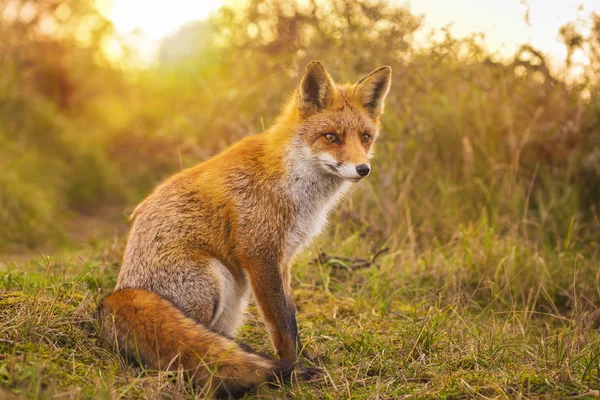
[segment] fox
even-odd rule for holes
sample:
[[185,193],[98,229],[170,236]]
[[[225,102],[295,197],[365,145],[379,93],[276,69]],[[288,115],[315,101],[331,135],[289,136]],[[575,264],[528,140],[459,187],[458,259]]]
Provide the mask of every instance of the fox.
[[[193,167],[180,171],[159,185],[135,209],[131,216],[132,222],[115,288],[99,305],[100,323],[103,337],[125,357],[151,369],[164,370],[183,368],[191,379],[213,397],[238,397],[262,383],[288,379],[294,372],[300,377],[309,377],[311,369],[299,367],[299,355],[307,356],[299,335],[292,295],[290,271],[294,257],[322,231],[332,210],[352,185],[370,175],[375,142],[380,134],[384,102],[391,86],[391,68],[387,66],[376,69],[354,84],[336,84],[321,62],[312,61],[306,67],[299,84],[273,124],[262,133],[247,136],[221,153]],[[236,331],[241,324],[251,293],[263,318],[278,358],[260,354],[234,341]]]

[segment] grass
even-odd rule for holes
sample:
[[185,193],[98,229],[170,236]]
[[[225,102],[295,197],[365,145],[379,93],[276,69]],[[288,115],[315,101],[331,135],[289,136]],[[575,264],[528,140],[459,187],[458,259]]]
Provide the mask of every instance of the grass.
[[[294,269],[294,297],[299,310],[300,332],[317,365],[325,372],[316,382],[292,382],[279,387],[262,387],[250,393],[247,398],[473,398],[591,398],[600,397],[600,312],[576,292],[570,294],[570,314],[555,300],[561,297],[551,293],[553,288],[559,291],[559,281],[526,268],[558,264],[571,283],[568,287],[577,291],[578,269],[588,262],[600,276],[598,261],[564,253],[528,254],[524,244],[510,243],[489,232],[480,237],[474,228],[466,229],[465,235],[443,246],[411,253],[407,248],[381,253],[371,265],[358,257],[370,259],[369,245],[360,234],[344,236],[338,223],[321,242],[322,249],[312,248],[298,259]],[[0,394],[17,398],[171,398],[200,397],[181,375],[145,371],[126,365],[99,340],[94,311],[99,298],[113,289],[125,238],[121,237],[54,256],[41,256],[24,263],[6,263],[1,272],[0,315]],[[265,328],[253,304],[237,339],[259,350],[272,353]],[[588,283],[597,290],[597,281]]]

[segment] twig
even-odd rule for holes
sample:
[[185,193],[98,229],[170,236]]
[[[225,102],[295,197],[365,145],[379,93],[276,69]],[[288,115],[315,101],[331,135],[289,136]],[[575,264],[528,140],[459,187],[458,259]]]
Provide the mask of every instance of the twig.
[[333,268],[352,270],[367,268],[374,264],[379,269],[379,265],[375,262],[378,257],[389,251],[389,248],[382,248],[375,252],[375,253],[370,259],[338,256],[331,256],[322,251],[320,251],[317,257],[310,262],[312,263],[327,264]]

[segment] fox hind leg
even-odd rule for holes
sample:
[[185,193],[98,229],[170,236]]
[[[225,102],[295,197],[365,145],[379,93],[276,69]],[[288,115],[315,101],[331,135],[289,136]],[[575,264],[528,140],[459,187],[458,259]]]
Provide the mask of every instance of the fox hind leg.
[[233,338],[238,327],[243,321],[243,315],[247,304],[249,293],[247,281],[245,277],[236,278],[225,265],[215,259],[207,259],[200,265],[196,264],[193,268],[183,268],[171,269],[169,276],[164,276],[154,281],[162,282],[160,286],[153,288],[157,293],[170,300],[188,316],[212,330],[225,336]]
[[133,287],[154,292],[172,302],[186,316],[209,327],[220,305],[221,299],[221,290],[218,278],[208,259],[199,261],[197,259],[193,261],[184,260],[171,264],[169,268],[161,267],[154,269],[143,284],[130,284],[125,280],[119,283],[118,289]]
[[236,278],[226,266],[216,260],[210,260],[211,269],[216,277],[220,291],[220,300],[216,312],[210,325],[211,329],[228,337],[233,338],[237,329],[243,323],[243,316],[247,305],[249,294],[249,289],[246,277],[243,274],[240,278]]

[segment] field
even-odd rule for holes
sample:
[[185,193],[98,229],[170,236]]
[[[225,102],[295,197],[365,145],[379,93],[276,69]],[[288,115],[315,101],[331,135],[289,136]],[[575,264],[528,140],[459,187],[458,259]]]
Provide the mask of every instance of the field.
[[[575,22],[560,30],[567,48],[586,52],[591,63],[577,80],[570,79],[568,63],[563,71],[550,68],[544,54],[526,45],[510,60],[500,59],[481,46],[476,36],[459,40],[449,35],[418,47],[412,41],[420,26],[419,18],[386,2],[333,0],[310,6],[303,3],[254,0],[243,10],[224,9],[207,21],[189,25],[164,43],[158,66],[116,65],[101,51],[112,36],[110,23],[95,11],[93,2],[42,0],[32,20],[9,20],[1,11],[0,112],[0,398],[202,398],[202,394],[179,373],[148,371],[126,364],[100,340],[95,311],[99,300],[114,288],[126,239],[129,213],[154,185],[173,173],[207,159],[240,138],[269,126],[310,60],[319,58],[337,81],[354,81],[379,65],[390,65],[394,72],[372,175],[360,182],[335,213],[326,232],[294,261],[293,284],[301,335],[312,357],[302,363],[324,370],[315,380],[258,387],[246,398],[449,398],[600,398],[600,160],[600,16],[592,16],[589,35]],[[255,304],[251,304],[246,322],[235,340],[272,355],[273,350]],[[60,4],[69,6],[71,18],[58,22],[53,37],[40,31],[44,15],[57,15]],[[185,57],[176,50],[179,42],[190,43]]]
[[[578,311],[565,315],[552,301],[545,285],[512,291],[499,284],[518,284],[528,272],[521,272],[533,256],[539,266],[552,265],[563,257],[566,268],[572,267],[569,279],[574,284],[581,278],[575,266],[583,257],[564,253],[548,258],[530,255],[515,242],[499,249],[489,233],[479,233],[473,228],[455,243],[413,255],[407,249],[381,254],[372,266],[356,268],[357,261],[336,261],[335,255],[354,256],[362,241],[361,235],[347,236],[332,233],[323,240],[323,251],[333,257],[326,263],[312,262],[317,253],[316,248],[305,254],[295,267],[295,301],[299,308],[301,333],[323,375],[314,382],[293,382],[281,388],[261,387],[247,398],[472,398],[593,398],[599,396],[598,365],[600,346],[597,314]],[[125,365],[98,340],[98,327],[92,315],[98,298],[114,286],[123,240],[78,250],[72,255],[43,258],[10,267],[3,275],[1,340],[2,360],[0,375],[5,396],[73,398],[185,398],[195,392],[176,376],[143,371]],[[239,340],[265,352],[271,352],[267,333],[252,306],[248,322],[240,332]],[[473,259],[485,262],[500,282],[495,289],[484,277],[481,282],[471,282],[458,268],[474,268]],[[482,291],[488,291],[491,298],[484,304],[473,299]],[[589,300],[581,296],[576,300],[585,304]],[[443,282],[455,288],[450,294]],[[540,307],[537,303],[549,302],[547,308]]]

